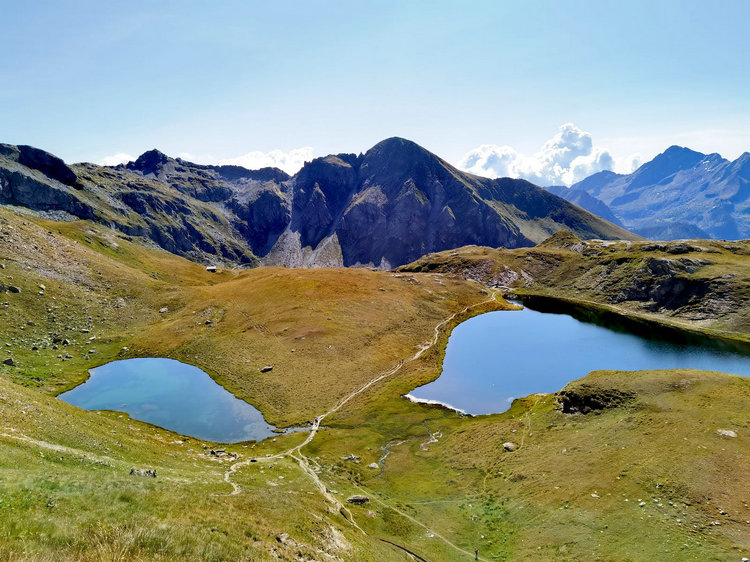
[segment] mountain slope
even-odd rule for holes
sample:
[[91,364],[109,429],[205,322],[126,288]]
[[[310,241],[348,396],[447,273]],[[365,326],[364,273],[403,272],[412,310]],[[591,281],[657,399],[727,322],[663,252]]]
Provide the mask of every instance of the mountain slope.
[[706,155],[683,147],[673,146],[629,175],[601,172],[571,186],[572,191],[584,191],[609,206],[622,223],[634,231],[645,236],[662,239],[695,237],[708,235],[713,238],[738,239],[750,237],[750,153],[745,153],[732,163],[717,154]]
[[621,222],[607,205],[599,199],[580,189],[574,190],[562,185],[559,186],[551,186],[545,187],[546,190],[565,199],[570,202],[577,205],[602,218],[619,226],[623,226]]
[[204,166],[169,157],[153,149],[126,165],[108,167],[85,163],[69,166],[54,156],[32,147],[0,145],[0,203],[25,207],[54,220],[90,219],[197,261],[256,265],[261,257],[264,264],[292,266],[346,266],[367,265],[384,268],[405,264],[427,253],[472,244],[511,247],[531,246],[564,227],[582,238],[633,238],[632,234],[523,180],[482,178],[461,172],[425,149],[405,139],[391,138],[380,143],[362,155],[342,154],[319,158],[307,163],[293,178],[273,167],[252,171],[236,166]]

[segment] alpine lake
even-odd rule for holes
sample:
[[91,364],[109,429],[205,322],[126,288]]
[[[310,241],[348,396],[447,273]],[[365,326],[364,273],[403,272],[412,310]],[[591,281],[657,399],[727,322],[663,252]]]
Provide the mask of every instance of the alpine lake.
[[442,373],[439,378],[410,392],[406,397],[416,402],[440,404],[470,415],[499,413],[509,409],[513,400],[533,394],[554,392],[561,389],[569,382],[596,370],[613,370],[700,369],[750,376],[750,344],[709,337],[608,312],[598,311],[543,297],[523,298],[523,310],[485,313],[463,322],[453,330],[446,349]]

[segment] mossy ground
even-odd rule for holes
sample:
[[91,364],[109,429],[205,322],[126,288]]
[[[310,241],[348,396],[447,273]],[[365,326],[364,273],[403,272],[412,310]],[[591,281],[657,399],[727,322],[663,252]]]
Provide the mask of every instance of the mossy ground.
[[[379,539],[396,543],[429,560],[470,559],[475,547],[486,560],[519,559],[695,560],[740,558],[750,550],[750,490],[742,472],[750,454],[750,380],[721,374],[692,371],[595,373],[582,380],[591,387],[614,388],[636,397],[613,408],[587,414],[563,414],[550,394],[519,400],[504,414],[471,418],[410,403],[399,396],[439,374],[450,325],[424,355],[356,397],[325,420],[323,428],[302,452],[317,463],[319,478],[342,499],[357,492],[370,496],[371,503],[350,508],[364,535],[327,504],[311,480],[289,456],[245,465],[231,476],[240,493],[223,479],[231,462],[206,453],[213,444],[183,437],[112,412],[85,412],[50,397],[85,379],[87,368],[118,358],[140,355],[170,356],[200,366],[233,392],[257,405],[273,424],[303,424],[431,340],[436,324],[470,306],[464,317],[506,305],[490,300],[483,285],[433,274],[396,274],[359,270],[294,271],[273,268],[211,274],[199,266],[160,251],[144,249],[90,223],[48,223],[0,210],[0,282],[21,287],[21,293],[2,294],[0,341],[19,366],[0,368],[0,560],[283,559],[408,560],[407,553]],[[299,433],[230,447],[242,460],[287,451],[305,438]],[[157,469],[157,479],[129,476],[131,467]],[[378,470],[367,466],[385,456],[384,446],[390,452]],[[717,428],[735,431],[736,438],[716,434]],[[502,449],[507,440],[519,445],[512,453]],[[259,373],[264,364],[275,365],[271,373]]]

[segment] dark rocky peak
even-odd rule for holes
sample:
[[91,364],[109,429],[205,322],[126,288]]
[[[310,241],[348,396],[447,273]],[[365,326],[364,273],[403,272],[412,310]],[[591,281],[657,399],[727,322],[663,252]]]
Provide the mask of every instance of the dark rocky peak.
[[359,168],[362,157],[354,154],[340,153],[342,154],[331,155],[315,158],[310,161],[305,163],[295,177],[305,182],[312,178],[323,176],[331,173],[335,174],[349,168],[355,170]]
[[172,160],[166,155],[156,149],[152,149],[139,156],[134,162],[128,162],[125,167],[131,170],[138,171],[145,175],[153,174],[157,175],[164,165]]
[[[360,158],[353,154],[339,154],[314,159],[306,163],[294,178],[295,191],[294,208],[300,212],[313,198],[322,196],[323,200],[316,203],[318,205],[325,205],[333,218],[341,211],[357,187],[359,175],[359,166]],[[320,193],[315,195],[316,190]]]
[[3,154],[18,162],[20,164],[34,170],[41,172],[48,177],[69,186],[79,188],[81,187],[77,176],[73,170],[66,165],[63,160],[47,152],[30,146],[22,145],[15,147],[8,145],[3,145]]
[[437,156],[412,141],[398,137],[392,137],[377,144],[365,153],[360,170],[360,176],[362,181],[387,186],[400,187],[406,181],[411,179],[419,186],[432,180],[450,166]]
[[405,168],[418,166],[440,160],[438,157],[414,142],[400,137],[391,137],[378,143],[365,153],[363,159],[363,166],[367,166],[373,169],[377,169],[384,166],[391,167]]
[[323,192],[327,195],[331,188],[337,190],[341,189],[350,190],[357,181],[360,160],[355,154],[340,154],[317,158],[305,163],[301,170],[295,176],[296,184],[303,189],[318,183]]

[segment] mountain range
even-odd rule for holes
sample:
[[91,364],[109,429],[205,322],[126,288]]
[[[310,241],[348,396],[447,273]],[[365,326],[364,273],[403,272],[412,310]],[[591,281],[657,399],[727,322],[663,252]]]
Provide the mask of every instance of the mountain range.
[[261,264],[307,267],[324,266],[365,266],[388,268],[408,263],[428,253],[472,244],[511,248],[531,246],[564,228],[582,239],[636,239],[632,233],[526,181],[506,178],[488,179],[463,172],[413,142],[400,138],[384,139],[364,154],[339,154],[313,159],[292,177],[277,168],[249,170],[236,166],[205,166],[169,157],[156,150],[147,151],[134,161],[114,167],[84,163],[68,165],[53,155],[31,146],[0,145],[0,203],[29,210],[54,220],[88,219],[113,228],[129,237],[137,237],[171,252],[205,263],[224,262],[250,266]]
[[750,237],[750,153],[746,152],[733,162],[714,154],[705,154],[682,147],[672,146],[630,174],[619,174],[609,171],[599,172],[567,188],[558,186],[547,188],[552,192],[628,229],[650,239],[713,238],[738,240]]

